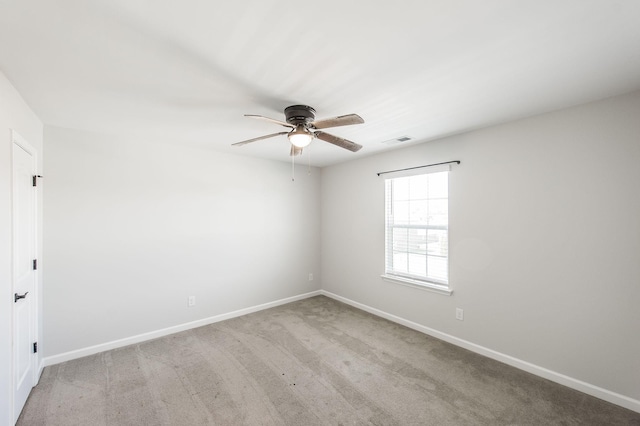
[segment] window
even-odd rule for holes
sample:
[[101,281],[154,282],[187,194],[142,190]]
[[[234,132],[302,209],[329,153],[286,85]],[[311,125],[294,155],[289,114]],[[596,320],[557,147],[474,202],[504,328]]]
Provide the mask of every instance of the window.
[[431,288],[449,294],[448,241],[448,172],[440,168],[432,169],[419,169],[417,174],[395,177],[391,174],[385,179],[386,191],[386,245],[385,278],[410,284]]

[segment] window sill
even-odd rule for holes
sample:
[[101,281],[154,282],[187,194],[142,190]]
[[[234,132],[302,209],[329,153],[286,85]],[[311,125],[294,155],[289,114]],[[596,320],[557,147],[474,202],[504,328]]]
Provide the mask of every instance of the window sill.
[[433,283],[415,280],[410,279],[397,276],[383,274],[381,277],[384,280],[393,283],[404,285],[415,288],[449,296],[453,293],[453,290],[443,285],[440,285]]

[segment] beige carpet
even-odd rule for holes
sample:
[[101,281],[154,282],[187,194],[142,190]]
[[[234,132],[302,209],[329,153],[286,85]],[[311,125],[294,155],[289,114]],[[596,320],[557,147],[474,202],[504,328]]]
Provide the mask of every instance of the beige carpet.
[[327,298],[319,296],[253,314],[45,368],[40,384],[33,390],[17,425],[359,425],[640,425],[640,414],[624,409],[475,354]]

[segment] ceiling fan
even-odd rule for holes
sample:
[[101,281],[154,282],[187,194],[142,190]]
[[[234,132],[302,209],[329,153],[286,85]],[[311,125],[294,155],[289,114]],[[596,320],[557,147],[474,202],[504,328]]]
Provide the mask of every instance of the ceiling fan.
[[254,138],[232,144],[235,146],[241,146],[253,142],[281,135],[287,135],[291,144],[290,156],[296,156],[302,153],[303,148],[309,145],[314,138],[317,138],[353,152],[358,151],[362,146],[346,139],[319,130],[327,128],[364,123],[364,120],[356,114],[351,114],[315,121],[315,109],[309,106],[303,105],[294,105],[285,108],[284,113],[286,118],[286,122],[281,121],[259,115],[252,115],[246,114],[244,116],[271,122],[291,129],[292,130],[275,133]]

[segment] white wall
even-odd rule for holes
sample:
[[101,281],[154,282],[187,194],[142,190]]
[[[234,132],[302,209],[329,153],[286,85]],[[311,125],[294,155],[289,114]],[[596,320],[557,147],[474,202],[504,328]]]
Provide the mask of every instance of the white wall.
[[[44,316],[46,327],[44,356],[49,357],[190,322],[319,289],[319,229],[320,225],[319,192],[320,173],[316,168],[308,176],[306,167],[298,169],[295,182],[291,182],[291,168],[289,164],[220,153],[173,144],[96,134],[47,126],[44,131],[47,142],[47,178],[45,230],[45,257],[47,264]],[[187,297],[196,295],[196,307],[187,307]],[[309,272],[316,274],[313,282],[308,281]]]
[[[640,399],[640,105],[640,92],[635,93],[418,145],[322,169],[322,261],[323,289],[351,300],[586,383],[635,400],[636,408]],[[451,160],[462,161],[450,174],[450,279],[454,294],[446,296],[383,281],[379,278],[384,269],[384,184],[377,172]],[[455,307],[464,308],[464,322],[455,320]]]
[[[11,417],[12,408],[11,399],[12,378],[11,373],[12,346],[11,341],[12,317],[12,249],[11,243],[12,233],[12,148],[11,129],[15,130],[38,150],[38,170],[42,171],[43,125],[2,72],[0,72],[0,325],[0,383],[0,425],[8,425],[13,423]],[[38,213],[38,220],[40,227],[42,223],[42,207]],[[42,206],[41,200],[42,191],[39,191],[39,205]],[[39,248],[40,254],[42,245],[40,240]],[[42,280],[38,279],[41,287]],[[38,332],[42,332],[41,325]],[[38,301],[42,304],[42,298]]]

